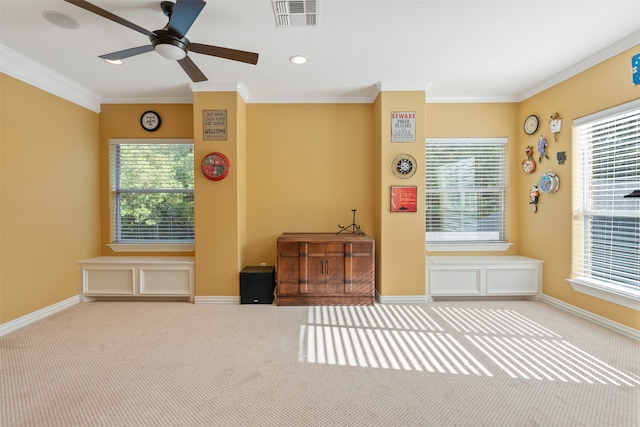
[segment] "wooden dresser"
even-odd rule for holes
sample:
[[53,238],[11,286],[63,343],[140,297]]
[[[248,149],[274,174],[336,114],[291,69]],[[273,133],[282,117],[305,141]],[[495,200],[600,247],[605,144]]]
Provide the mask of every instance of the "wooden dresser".
[[276,292],[278,305],[372,305],[374,301],[375,285],[375,240],[371,237],[358,234],[310,233],[284,233],[277,240],[277,266],[276,275],[277,279]]

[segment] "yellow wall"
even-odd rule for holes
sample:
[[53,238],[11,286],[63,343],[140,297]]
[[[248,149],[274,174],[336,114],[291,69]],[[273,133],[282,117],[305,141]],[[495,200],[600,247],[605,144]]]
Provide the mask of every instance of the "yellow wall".
[[99,255],[99,230],[101,218],[99,208],[99,183],[98,114],[0,73],[0,151],[1,155],[0,180],[0,202],[1,210],[0,235],[0,323],[4,323],[78,295],[77,261]]
[[[392,296],[413,296],[425,294],[424,242],[424,185],[425,171],[424,167],[425,149],[424,143],[425,133],[425,92],[382,92],[374,104],[375,114],[380,119],[376,121],[376,183],[375,187],[376,235],[377,250],[376,257],[376,287],[382,298]],[[391,142],[391,112],[416,112],[415,129],[416,141],[412,143]],[[417,212],[390,212],[390,186],[417,186]],[[396,177],[392,171],[392,162],[395,157],[406,153],[417,159],[416,172],[412,177],[404,179]]]
[[247,109],[247,178],[248,182],[247,223],[248,236],[246,265],[259,265],[260,261],[273,265],[276,260],[276,239],[282,232],[339,232],[338,225],[348,226],[352,221],[352,209],[357,209],[356,220],[366,234],[373,235],[373,179],[374,175],[373,158],[374,143],[373,136],[372,107],[367,104],[286,104],[282,105],[260,104],[248,104]]
[[[572,121],[577,118],[640,98],[640,85],[634,86],[631,79],[631,57],[639,51],[639,45],[520,103],[517,122],[520,126],[528,114],[536,114],[541,120],[541,127],[535,135],[527,136],[521,131],[518,144],[522,159],[527,145],[537,146],[538,135],[543,134],[549,143],[549,162],[545,158],[531,177],[520,171],[518,183],[518,203],[521,207],[519,217],[522,255],[544,259],[544,293],[552,297],[625,325],[640,329],[640,316],[636,311],[574,291],[566,279],[571,276],[572,208],[571,202],[573,186],[571,172],[574,162],[572,150]],[[528,189],[539,179],[540,173],[548,171],[558,174],[561,180],[561,187],[556,194],[541,194],[537,213],[533,214],[528,205]],[[556,143],[549,131],[549,116],[557,111],[563,119],[561,132]],[[567,161],[562,165],[557,164],[556,155],[557,151],[567,151]]]
[[[193,115],[196,172],[195,177],[195,198],[196,296],[239,296],[239,275],[244,259],[244,247],[246,243],[246,129],[246,103],[236,92],[222,92],[220,93],[196,93],[194,98]],[[227,141],[203,141],[203,110],[227,110]],[[203,158],[211,152],[219,152],[228,157],[230,164],[230,173],[220,181],[209,181],[200,171],[200,165]]]
[[[109,146],[111,138],[153,139],[186,138],[193,138],[193,123],[192,112],[193,108],[191,104],[102,104],[100,118],[100,195],[102,222],[101,220],[101,255],[105,256],[150,255],[189,255],[193,257],[193,253],[136,253],[114,252],[107,246],[111,241],[110,187],[109,164]],[[161,127],[152,133],[143,129],[140,124],[140,117],[147,110],[152,110],[158,113],[161,119]]]

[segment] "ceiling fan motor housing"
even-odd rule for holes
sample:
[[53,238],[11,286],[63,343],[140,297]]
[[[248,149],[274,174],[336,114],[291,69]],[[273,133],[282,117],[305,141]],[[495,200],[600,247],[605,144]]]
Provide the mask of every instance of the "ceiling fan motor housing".
[[168,59],[177,60],[184,58],[187,54],[189,50],[189,40],[185,37],[179,38],[172,34],[167,29],[155,30],[155,34],[149,36],[151,43],[155,50],[162,56]]

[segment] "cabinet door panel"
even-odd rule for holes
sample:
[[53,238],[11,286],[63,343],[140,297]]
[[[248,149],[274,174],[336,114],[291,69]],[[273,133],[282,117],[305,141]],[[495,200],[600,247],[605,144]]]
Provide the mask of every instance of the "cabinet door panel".
[[358,283],[365,282],[369,283],[373,280],[374,274],[374,270],[372,257],[368,256],[360,256],[354,255],[351,260],[352,266],[352,279],[354,283]]
[[278,278],[278,282],[299,282],[300,278],[299,271],[299,257],[281,256],[279,259],[277,275]]
[[329,256],[325,258],[325,274],[327,283],[333,283],[344,284],[345,276],[345,260],[344,256]]

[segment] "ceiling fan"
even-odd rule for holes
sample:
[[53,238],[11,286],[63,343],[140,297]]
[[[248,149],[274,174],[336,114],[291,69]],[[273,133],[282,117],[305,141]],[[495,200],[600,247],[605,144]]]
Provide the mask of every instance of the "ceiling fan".
[[259,54],[250,52],[190,42],[185,36],[188,31],[206,4],[204,0],[188,0],[162,1],[160,5],[163,12],[169,19],[168,24],[162,29],[150,31],[112,13],[84,0],[64,0],[67,2],[139,32],[149,37],[151,44],[132,48],[99,56],[101,58],[107,60],[119,60],[155,50],[159,54],[164,57],[178,62],[193,82],[207,81],[207,77],[202,72],[188,56],[188,51],[252,64],[257,64]]

